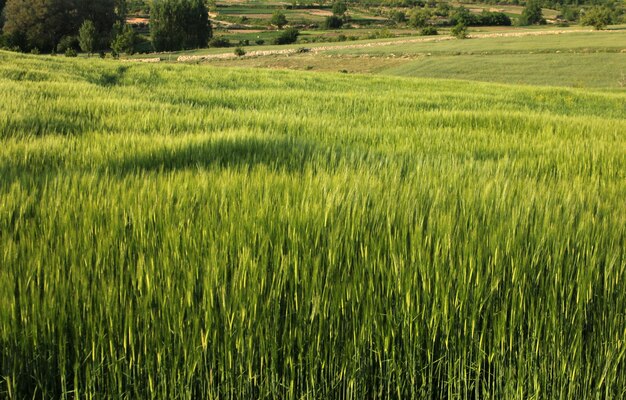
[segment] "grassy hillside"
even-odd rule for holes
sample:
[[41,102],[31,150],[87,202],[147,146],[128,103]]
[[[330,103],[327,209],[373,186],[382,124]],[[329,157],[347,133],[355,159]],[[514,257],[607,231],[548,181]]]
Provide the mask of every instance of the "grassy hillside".
[[426,79],[219,68],[190,65],[138,65],[104,61],[25,56],[0,52],[0,397],[7,398],[494,398],[623,398],[626,391],[626,94]]

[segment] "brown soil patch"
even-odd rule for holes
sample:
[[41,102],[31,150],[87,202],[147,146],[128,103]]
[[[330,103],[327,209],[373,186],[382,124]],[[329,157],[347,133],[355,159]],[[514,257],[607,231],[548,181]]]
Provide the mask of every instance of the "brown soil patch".
[[132,18],[127,18],[126,21],[127,23],[132,24],[148,24],[149,22],[149,18],[146,18],[134,17]]

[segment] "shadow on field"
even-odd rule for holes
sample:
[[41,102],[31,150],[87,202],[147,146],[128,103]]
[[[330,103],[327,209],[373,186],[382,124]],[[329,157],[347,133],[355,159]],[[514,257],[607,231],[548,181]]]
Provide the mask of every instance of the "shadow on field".
[[412,157],[396,154],[390,158],[388,154],[356,147],[324,146],[312,141],[286,137],[280,138],[195,138],[189,139],[173,137],[169,139],[154,139],[154,144],[148,139],[131,145],[129,149],[116,156],[102,158],[98,157],[84,157],[81,149],[66,152],[50,151],[38,151],[29,158],[19,157],[0,159],[0,175],[7,178],[0,182],[0,188],[13,181],[20,180],[27,182],[44,181],[59,174],[78,173],[89,173],[125,175],[129,174],[191,170],[208,170],[231,169],[241,171],[249,171],[260,166],[269,170],[296,174],[308,171],[316,172],[320,171],[333,172],[341,168],[360,170],[364,169],[383,170],[393,164],[404,174],[412,164]]
[[325,156],[337,160],[341,157],[330,157],[331,150],[321,148],[314,143],[291,138],[272,139],[244,138],[242,139],[211,139],[163,146],[158,148],[116,161],[111,161],[108,166],[110,171],[121,173],[130,173],[142,171],[168,171],[186,169],[193,169],[228,168],[248,170],[262,164],[271,170],[280,170],[290,172],[302,172],[307,164],[313,164],[312,160],[319,160]]

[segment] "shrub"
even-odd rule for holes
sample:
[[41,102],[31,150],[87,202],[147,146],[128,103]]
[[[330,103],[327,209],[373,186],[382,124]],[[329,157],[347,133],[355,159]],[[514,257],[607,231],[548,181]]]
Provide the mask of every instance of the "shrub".
[[273,44],[281,45],[295,43],[300,33],[296,28],[288,28],[277,37],[273,40]]
[[246,53],[244,49],[240,47],[236,47],[234,51],[234,54],[239,57],[241,57],[245,55]]
[[78,37],[74,36],[63,36],[59,42],[56,47],[57,53],[61,54],[62,53],[66,53],[67,49],[72,49],[76,51],[79,47]]
[[266,41],[262,39],[258,39],[254,42],[258,45],[263,45],[265,42]]
[[325,27],[328,29],[336,29],[340,28],[343,24],[343,20],[339,17],[335,15],[326,18],[325,23]]
[[581,24],[585,26],[593,26],[597,30],[603,29],[612,22],[611,13],[610,8],[597,6],[590,9],[585,11],[585,12],[580,19]]
[[461,24],[465,26],[472,26],[479,25],[479,17],[471,12],[466,8],[461,6],[454,13],[451,17],[450,21],[452,25],[456,25]]
[[416,28],[421,28],[427,25],[429,21],[431,16],[430,11],[426,10],[418,9],[413,11],[410,17],[409,22],[410,25]]
[[73,47],[72,49],[71,47],[66,49],[65,54],[66,57],[77,57],[77,52]]
[[451,30],[451,34],[458,39],[466,39],[468,36],[467,32],[467,28],[464,24],[460,23],[456,24]]
[[477,21],[479,25],[488,26],[511,26],[512,22],[510,18],[506,14],[499,12],[495,12],[483,11],[478,17],[478,21]]
[[288,22],[285,15],[281,12],[280,11],[276,11],[272,16],[270,23],[275,26],[276,26],[280,29],[282,29]]
[[407,18],[405,13],[401,11],[397,11],[392,14],[392,20],[397,23],[401,23],[405,22]]
[[209,43],[209,47],[219,48],[223,48],[230,47],[230,42],[226,39],[222,37],[214,37]]
[[427,26],[423,28],[422,28],[420,32],[420,34],[425,36],[430,35],[438,35],[438,31],[437,31],[436,27],[432,26]]

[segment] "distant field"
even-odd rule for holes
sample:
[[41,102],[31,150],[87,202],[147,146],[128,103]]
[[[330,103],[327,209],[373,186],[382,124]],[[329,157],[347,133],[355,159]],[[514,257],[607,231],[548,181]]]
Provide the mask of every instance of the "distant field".
[[381,71],[386,74],[405,76],[413,76],[500,82],[519,83],[535,85],[542,85],[597,88],[619,88],[626,91],[626,55],[618,53],[562,54],[542,54],[480,55],[469,55],[430,57],[426,57]]
[[626,93],[429,79],[167,64],[141,65],[109,60],[20,55],[0,51],[0,398],[6,399],[377,399],[624,399],[626,385]]
[[[626,31],[568,33],[539,36],[518,36],[486,37],[464,40],[452,39],[448,37],[432,38],[407,37],[403,38],[307,45],[314,49],[318,46],[325,46],[325,51],[302,54],[279,55],[226,60],[214,60],[209,63],[218,66],[237,66],[299,69],[317,71],[341,71],[360,73],[379,73],[396,75],[478,80],[495,82],[577,87],[610,88],[619,89],[626,86]],[[478,35],[515,35],[535,32],[531,30],[491,30],[474,33]],[[278,50],[286,47],[268,46],[259,49]],[[406,41],[426,40],[428,41],[410,43]],[[223,49],[212,53],[228,51]],[[211,55],[211,50],[203,52]],[[200,51],[195,54],[204,54]]]

